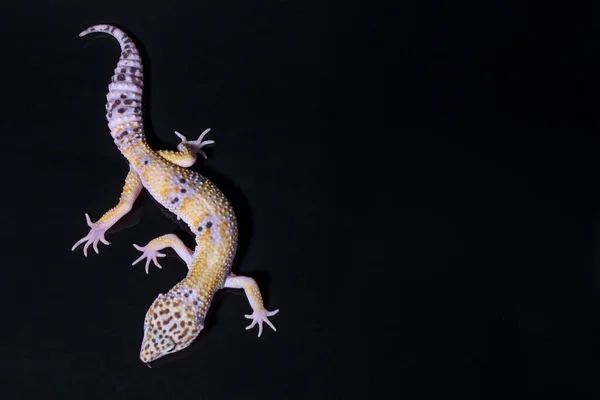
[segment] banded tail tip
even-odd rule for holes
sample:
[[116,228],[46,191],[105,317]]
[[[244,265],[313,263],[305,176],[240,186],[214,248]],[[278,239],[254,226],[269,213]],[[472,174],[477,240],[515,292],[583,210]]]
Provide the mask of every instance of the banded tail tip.
[[97,29],[103,25],[94,25],[96,26],[91,26],[80,32],[78,36],[81,37],[85,36],[89,34],[98,30],[100,29]]
[[105,24],[97,24],[99,25],[94,25],[87,28],[80,33],[79,32],[79,37],[82,37],[94,32],[108,33],[116,37],[114,33],[117,31],[121,34],[124,34],[121,30],[111,25]]

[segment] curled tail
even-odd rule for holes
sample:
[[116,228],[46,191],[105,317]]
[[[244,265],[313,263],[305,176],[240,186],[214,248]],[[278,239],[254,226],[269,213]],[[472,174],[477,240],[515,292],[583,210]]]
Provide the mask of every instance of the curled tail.
[[80,37],[96,32],[109,34],[119,41],[121,48],[121,55],[108,88],[106,108],[107,112],[106,116],[112,137],[116,140],[131,132],[126,127],[132,128],[131,133],[141,137],[143,133],[142,104],[143,84],[143,69],[140,55],[133,41],[122,30],[110,25],[96,25],[88,28],[79,34]]

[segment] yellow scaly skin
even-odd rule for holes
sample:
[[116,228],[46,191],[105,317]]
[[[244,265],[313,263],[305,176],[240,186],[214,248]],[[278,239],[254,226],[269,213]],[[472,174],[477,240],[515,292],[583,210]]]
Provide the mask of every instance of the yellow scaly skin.
[[166,294],[159,295],[147,312],[144,324],[144,336],[140,353],[141,360],[147,363],[189,346],[203,329],[205,317],[215,293],[225,287],[244,289],[254,313],[245,317],[253,320],[247,330],[257,324],[261,335],[263,322],[276,330],[268,318],[278,312],[265,310],[258,286],[252,278],[231,274],[231,267],[237,246],[237,224],[233,209],[223,193],[208,179],[187,168],[196,162],[196,152],[206,157],[201,148],[214,142],[203,140],[207,130],[195,141],[188,141],[181,133],[175,132],[182,140],[177,151],[154,151],[146,143],[141,112],[143,81],[141,60],[134,44],[124,32],[110,25],[97,25],[84,30],[80,36],[95,32],[109,33],[119,41],[122,52],[107,97],[107,119],[116,145],[129,163],[130,167],[119,203],[93,224],[86,213],[90,232],[73,246],[73,250],[83,243],[84,256],[91,245],[97,254],[99,242],[109,245],[104,236],[106,231],[131,209],[141,190],[145,188],[157,201],[185,222],[196,235],[196,246],[192,252],[173,233],[151,240],[146,246],[133,245],[144,254],[133,263],[146,259],[146,273],[151,261],[159,268],[158,257],[164,257],[160,250],[171,246],[188,266],[188,275]]

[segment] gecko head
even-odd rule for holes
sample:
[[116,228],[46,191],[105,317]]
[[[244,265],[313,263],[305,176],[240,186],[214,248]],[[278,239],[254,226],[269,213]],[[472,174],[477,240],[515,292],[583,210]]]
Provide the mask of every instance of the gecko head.
[[192,305],[180,299],[165,296],[161,294],[154,302],[149,309],[146,315],[144,326],[144,335],[142,345],[140,352],[140,358],[143,362],[148,363],[158,359],[168,354],[174,353],[185,348],[191,344],[203,328],[198,322],[195,317],[196,313]]

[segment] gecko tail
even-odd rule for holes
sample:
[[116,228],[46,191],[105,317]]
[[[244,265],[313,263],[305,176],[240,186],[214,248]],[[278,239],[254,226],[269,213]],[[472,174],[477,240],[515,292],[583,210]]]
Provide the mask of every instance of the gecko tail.
[[143,131],[142,108],[143,82],[143,68],[141,58],[136,46],[128,35],[117,27],[111,25],[102,24],[89,27],[80,33],[79,38],[92,33],[105,33],[111,35],[119,42],[121,49],[121,54],[108,88],[106,108],[106,116],[113,139],[117,140],[122,132],[125,126],[134,127],[133,131],[141,135]]

